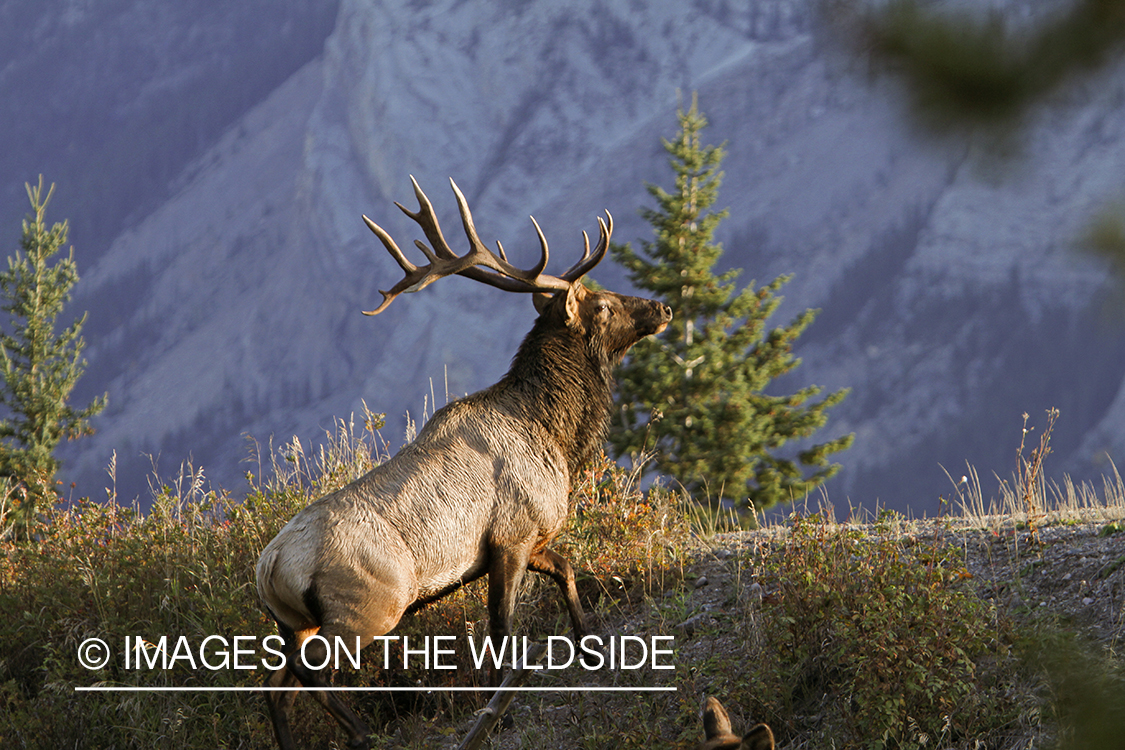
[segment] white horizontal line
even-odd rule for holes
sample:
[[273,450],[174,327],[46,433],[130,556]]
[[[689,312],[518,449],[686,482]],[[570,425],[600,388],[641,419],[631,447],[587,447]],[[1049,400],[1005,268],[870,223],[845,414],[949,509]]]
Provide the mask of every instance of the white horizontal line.
[[491,687],[329,687],[325,688],[295,687],[185,687],[111,686],[75,686],[75,692],[313,692],[317,691],[334,692],[663,692],[678,691],[677,687],[603,687],[599,686],[557,687],[545,687],[525,686],[501,688]]

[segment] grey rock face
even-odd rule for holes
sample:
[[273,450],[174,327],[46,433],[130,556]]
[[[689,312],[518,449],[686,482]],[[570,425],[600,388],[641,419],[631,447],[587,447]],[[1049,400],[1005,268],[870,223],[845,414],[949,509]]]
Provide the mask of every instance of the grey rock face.
[[[397,445],[403,412],[432,411],[434,405],[498,379],[533,318],[530,302],[454,278],[402,299],[376,320],[362,318],[400,273],[359,219],[366,212],[408,247],[418,232],[391,203],[411,204],[409,173],[429,192],[455,245],[461,235],[446,179],[455,178],[468,197],[483,238],[500,239],[519,264],[534,258],[533,212],[552,242],[553,269],[568,266],[603,208],[614,212],[619,242],[651,237],[635,209],[649,203],[643,183],[671,184],[659,138],[673,134],[678,92],[698,91],[711,142],[728,142],[720,204],[731,210],[722,227],[725,265],[744,268],[743,282],[793,272],[782,316],[813,306],[824,309],[799,348],[804,363],[782,389],[810,383],[854,389],[822,434],[858,433],[829,492],[833,500],[935,512],[938,494],[952,491],[939,463],[959,477],[967,459],[985,476],[1012,470],[1023,411],[1038,417],[1050,405],[1062,409],[1051,469],[1086,471],[1122,443],[1121,337],[1099,333],[1105,271],[1070,250],[1092,213],[1118,190],[1125,160],[1121,68],[1108,69],[1038,111],[1023,145],[1026,156],[1003,170],[990,169],[986,141],[934,143],[910,129],[892,84],[868,79],[824,39],[811,3],[763,0],[747,5],[579,1],[474,4],[342,1],[324,50],[233,123],[171,183],[171,196],[141,215],[84,274],[79,305],[113,299],[87,334],[91,370],[84,387],[112,398],[97,435],[72,446],[67,463],[75,477],[92,484],[114,449],[122,460],[160,451],[165,468],[190,454],[227,486],[238,485],[247,432],[259,440],[315,437],[362,402],[391,416],[387,439]],[[623,286],[621,271],[606,266],[595,274],[604,284]]]

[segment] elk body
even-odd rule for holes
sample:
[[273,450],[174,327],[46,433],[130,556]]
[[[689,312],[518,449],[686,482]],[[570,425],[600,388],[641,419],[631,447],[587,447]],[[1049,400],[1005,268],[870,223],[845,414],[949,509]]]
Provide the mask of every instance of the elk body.
[[[365,647],[394,628],[403,615],[487,574],[489,626],[493,640],[508,635],[521,579],[528,568],[550,576],[560,587],[578,638],[586,629],[570,563],[548,547],[567,521],[570,481],[602,444],[612,402],[613,368],[635,342],[668,326],[672,311],[660,302],[586,289],[579,280],[605,255],[613,225],[599,219],[600,241],[592,254],[587,237],[583,259],[559,278],[542,274],[548,260],[548,245],[536,223],[542,256],[537,266],[525,271],[510,265],[500,244],[496,255],[480,242],[464,197],[453,184],[470,251],[459,257],[445,242],[430,202],[415,182],[418,212],[399,207],[421,226],[431,246],[415,241],[430,262],[421,268],[408,261],[388,234],[365,216],[364,220],[407,274],[370,315],[383,311],[400,292],[415,291],[446,275],[460,274],[508,291],[533,293],[539,317],[520,346],[507,375],[492,387],[451,403],[434,414],[411,444],[363,477],[307,506],[265,547],[257,566],[257,590],[285,642],[286,663],[269,678],[269,687],[327,687],[327,679],[301,659],[301,646],[314,634],[352,644],[357,635]],[[348,733],[350,748],[368,748],[368,727],[334,692],[311,692]],[[294,748],[286,714],[296,692],[267,692],[269,710],[281,750]],[[323,641],[313,639],[305,652],[308,664],[324,663]]]
[[767,724],[760,723],[751,728],[744,736],[733,734],[729,716],[719,700],[713,697],[707,697],[702,712],[706,741],[696,746],[696,750],[774,750],[775,744],[773,733]]

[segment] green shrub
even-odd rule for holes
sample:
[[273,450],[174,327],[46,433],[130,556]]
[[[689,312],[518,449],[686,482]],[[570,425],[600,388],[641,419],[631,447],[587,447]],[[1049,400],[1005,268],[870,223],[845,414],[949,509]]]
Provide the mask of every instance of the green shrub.
[[[578,570],[579,591],[597,633],[676,636],[677,670],[628,674],[628,685],[676,686],[678,693],[521,695],[515,741],[527,746],[650,748],[684,746],[700,735],[697,711],[703,694],[718,695],[742,720],[769,721],[785,746],[853,748],[1006,748],[1041,716],[1064,748],[1108,748],[1120,733],[1122,670],[1099,655],[1061,647],[1058,624],[1039,618],[1017,622],[980,597],[946,525],[907,524],[890,512],[863,529],[835,525],[822,516],[798,517],[710,554],[709,543],[693,541],[679,497],[658,487],[640,491],[636,475],[602,457],[575,480],[572,520],[555,545]],[[153,510],[144,516],[113,501],[50,509],[40,535],[30,540],[0,542],[0,739],[2,748],[273,748],[274,740],[261,695],[250,693],[76,693],[78,685],[257,687],[265,671],[125,670],[118,661],[95,673],[80,667],[76,648],[88,637],[104,638],[119,653],[124,636],[199,642],[208,635],[265,637],[275,631],[255,592],[254,567],[262,547],[308,502],[364,473],[381,459],[377,417],[365,413],[362,425],[343,421],[316,454],[293,442],[272,453],[242,501],[207,488],[202,473],[187,466],[175,480],[155,486]],[[429,747],[455,732],[488,693],[349,693],[348,700],[373,728],[380,747]],[[411,637],[453,635],[458,665],[470,664],[463,635],[485,631],[485,581],[478,581],[404,619],[394,633]],[[381,669],[377,658],[365,656],[363,669],[334,673],[336,684],[355,686],[480,686],[487,677],[469,670]],[[529,574],[514,631],[535,637],[569,633],[570,622],[553,581]],[[331,748],[343,737],[335,723],[313,700],[299,696],[291,720],[299,747]],[[552,676],[563,684],[621,685],[622,673],[573,671]],[[712,579],[706,587],[685,581],[685,565],[698,576],[700,554]]]
[[759,621],[762,631],[766,681],[756,692],[768,696],[769,713],[793,722],[838,747],[897,748],[947,747],[970,739],[983,741],[1019,714],[1008,688],[1017,671],[1012,624],[974,591],[960,551],[938,533],[930,538],[863,532],[830,524],[819,516],[795,517],[786,539],[759,561],[765,580],[777,592],[766,599]]
[[[187,465],[170,483],[155,482],[151,512],[144,514],[118,504],[112,494],[104,505],[86,500],[49,510],[35,539],[0,543],[0,608],[7,616],[0,621],[0,746],[52,748],[271,747],[273,739],[260,695],[244,693],[78,693],[74,687],[99,684],[116,686],[249,687],[260,685],[266,670],[192,669],[183,661],[168,669],[125,669],[122,657],[126,638],[142,637],[153,655],[162,635],[171,649],[182,635],[193,645],[212,635],[266,637],[276,629],[260,607],[255,589],[254,568],[262,547],[317,493],[328,491],[375,465],[377,418],[367,413],[366,432],[341,421],[325,448],[308,461],[296,442],[271,457],[270,480],[263,484],[250,474],[251,491],[243,501],[207,488],[203,472]],[[90,637],[103,638],[114,655],[105,669],[85,670],[77,659],[77,646]],[[332,730],[318,713],[306,712],[302,723],[328,737]]]

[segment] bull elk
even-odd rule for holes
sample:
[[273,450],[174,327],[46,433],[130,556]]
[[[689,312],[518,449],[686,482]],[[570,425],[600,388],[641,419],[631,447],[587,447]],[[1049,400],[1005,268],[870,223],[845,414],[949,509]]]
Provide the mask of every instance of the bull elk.
[[705,734],[705,741],[697,746],[695,750],[774,750],[775,744],[773,733],[767,724],[761,723],[754,726],[744,735],[740,736],[733,733],[729,716],[719,700],[713,697],[707,697],[702,712]]
[[[285,664],[268,679],[269,687],[328,687],[326,677],[308,665],[326,663],[322,639],[311,640],[303,658],[301,646],[314,634],[368,645],[394,628],[403,615],[487,574],[487,603],[492,641],[508,635],[521,580],[527,568],[551,577],[559,586],[578,638],[587,632],[570,563],[548,546],[567,522],[570,482],[602,444],[612,403],[613,369],[636,341],[666,328],[672,311],[659,302],[588,289],[580,281],[605,255],[613,228],[599,217],[600,240],[592,253],[587,235],[582,259],[559,277],[547,275],[548,243],[535,222],[542,257],[527,271],[510,264],[499,242],[495,254],[480,241],[464,195],[452,184],[470,250],[459,257],[446,242],[429,199],[411,177],[420,208],[415,212],[395,204],[420,226],[429,243],[415,242],[429,262],[419,267],[409,261],[387,232],[365,216],[364,221],[406,273],[371,314],[381,313],[401,293],[419,290],[441,278],[456,273],[507,291],[532,294],[539,317],[519,347],[507,375],[491,387],[448,404],[433,415],[412,443],[363,477],[312,503],[296,515],[265,548],[256,568],[258,593],[284,640]],[[369,748],[368,727],[334,692],[314,689],[311,693],[346,731],[350,748]],[[295,691],[267,691],[268,709],[281,750],[294,748],[287,717]]]

